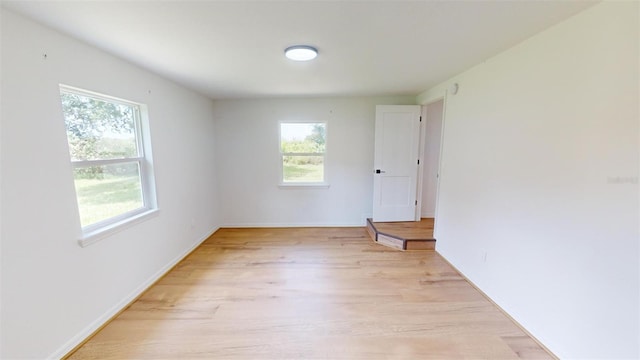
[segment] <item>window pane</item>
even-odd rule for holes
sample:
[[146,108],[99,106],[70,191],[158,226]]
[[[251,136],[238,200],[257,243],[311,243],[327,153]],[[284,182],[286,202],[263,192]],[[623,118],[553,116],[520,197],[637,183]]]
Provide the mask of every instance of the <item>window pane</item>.
[[324,156],[283,156],[283,182],[324,182]]
[[144,206],[141,186],[139,166],[136,162],[111,165],[74,168],[74,177],[80,214],[81,224],[84,227],[122,214],[140,208]]
[[139,152],[137,146],[135,123],[136,110],[134,106],[111,102],[67,92],[61,92],[62,107],[66,126],[70,152],[72,160],[119,159],[117,158],[139,157]]
[[322,123],[281,123],[281,153],[325,153],[326,133],[326,124]]

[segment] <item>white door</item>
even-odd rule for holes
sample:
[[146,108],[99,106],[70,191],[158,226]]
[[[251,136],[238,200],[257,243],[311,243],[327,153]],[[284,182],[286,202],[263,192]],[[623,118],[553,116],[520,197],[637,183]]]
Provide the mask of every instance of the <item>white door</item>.
[[378,105],[376,109],[375,138],[374,172],[373,221],[416,221],[417,184],[419,148],[420,112],[422,107],[415,105]]

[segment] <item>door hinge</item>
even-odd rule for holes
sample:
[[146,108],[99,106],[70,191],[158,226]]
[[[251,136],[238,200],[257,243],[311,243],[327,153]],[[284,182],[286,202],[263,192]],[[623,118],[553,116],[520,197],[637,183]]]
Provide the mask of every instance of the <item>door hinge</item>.
[[419,120],[421,123],[422,119],[422,116],[420,116]]
[[415,203],[416,207],[418,203],[416,199]]
[[420,160],[418,158],[417,162],[418,166],[420,164]]

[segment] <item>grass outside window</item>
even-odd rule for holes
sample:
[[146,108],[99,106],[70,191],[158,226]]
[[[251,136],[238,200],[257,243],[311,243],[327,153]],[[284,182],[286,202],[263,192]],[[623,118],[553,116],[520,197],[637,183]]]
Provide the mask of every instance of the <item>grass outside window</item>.
[[282,165],[281,183],[284,185],[291,184],[306,184],[310,185],[326,183],[325,164],[326,140],[326,123],[280,123],[280,149]]
[[155,195],[152,186],[151,173],[146,169],[151,160],[147,158],[142,135],[142,118],[143,105],[61,85],[60,93],[76,192],[80,221],[84,236],[91,236],[114,228],[139,217],[139,215],[155,209]]

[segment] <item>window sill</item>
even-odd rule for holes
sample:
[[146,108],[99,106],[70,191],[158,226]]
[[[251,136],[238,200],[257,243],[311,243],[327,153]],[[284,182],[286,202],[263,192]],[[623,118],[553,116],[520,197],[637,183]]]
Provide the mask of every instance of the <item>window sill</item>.
[[284,189],[309,188],[316,189],[328,189],[331,185],[327,183],[280,183],[277,188]]
[[140,223],[158,215],[160,209],[152,209],[136,215],[110,225],[84,234],[78,241],[79,245],[83,247],[93,244],[105,238],[123,230],[136,224]]

